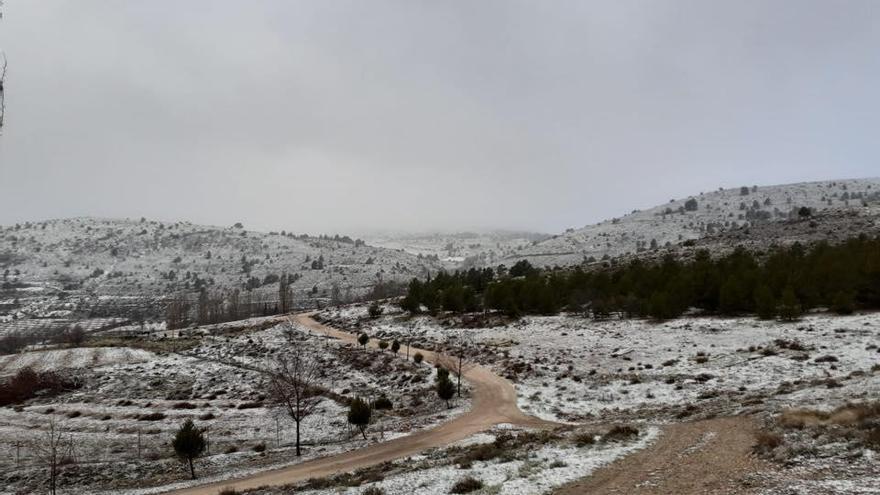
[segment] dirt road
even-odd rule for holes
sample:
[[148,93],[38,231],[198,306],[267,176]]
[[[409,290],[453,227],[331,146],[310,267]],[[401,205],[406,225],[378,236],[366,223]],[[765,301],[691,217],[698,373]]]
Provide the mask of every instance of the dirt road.
[[746,494],[751,492],[742,482],[745,475],[762,469],[765,464],[751,454],[757,428],[755,421],[749,417],[730,417],[687,423],[674,424],[665,428],[661,437],[652,445],[594,472],[591,476],[564,486],[556,491],[554,495],[670,495],[711,495]]
[[[472,407],[470,411],[448,422],[433,428],[419,431],[408,436],[333,456],[315,459],[290,467],[267,471],[243,478],[214,483],[168,492],[180,495],[216,495],[224,488],[231,487],[241,490],[265,486],[278,486],[354,470],[413,455],[430,448],[445,446],[501,423],[508,423],[529,427],[551,427],[556,425],[524,414],[518,409],[515,390],[511,383],[479,365],[469,365],[463,372],[463,377],[472,387]],[[312,319],[310,315],[297,315],[292,319],[298,324],[314,332],[321,333],[348,343],[356,344],[356,335],[325,326]],[[443,361],[443,357],[430,351],[412,348],[410,353],[421,352],[428,363]],[[369,345],[376,348],[377,342],[373,341]]]

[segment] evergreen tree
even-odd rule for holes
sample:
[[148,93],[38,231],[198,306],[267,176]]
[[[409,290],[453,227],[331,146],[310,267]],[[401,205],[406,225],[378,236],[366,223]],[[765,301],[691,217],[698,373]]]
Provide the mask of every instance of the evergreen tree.
[[207,446],[207,442],[203,430],[196,427],[191,419],[187,419],[176,433],[172,443],[173,448],[177,456],[183,461],[188,463],[192,479],[196,478],[194,470],[194,465],[193,461],[205,451]]
[[783,291],[779,308],[779,313],[782,318],[787,321],[794,321],[802,314],[802,308],[798,299],[792,287],[789,286]]
[[758,317],[762,319],[773,319],[777,313],[777,306],[771,289],[765,284],[760,284],[755,292],[755,306]]
[[445,401],[448,409],[450,406],[450,401],[454,396],[456,391],[455,384],[449,379],[448,371],[443,375],[438,375],[438,379],[436,385],[436,390],[439,398]]
[[347,417],[348,423],[357,427],[362,434],[364,439],[367,439],[365,432],[371,420],[372,414],[372,409],[368,403],[357,396],[356,398],[351,401]]

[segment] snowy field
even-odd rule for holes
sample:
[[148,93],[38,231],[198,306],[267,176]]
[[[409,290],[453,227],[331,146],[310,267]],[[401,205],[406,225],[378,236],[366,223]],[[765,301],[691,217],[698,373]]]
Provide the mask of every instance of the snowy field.
[[[778,469],[755,475],[754,486],[764,495],[879,493],[880,477],[876,462],[880,449],[865,448],[861,431],[847,423],[802,430],[779,427],[784,411],[805,410],[828,415],[850,404],[867,404],[880,398],[880,314],[870,313],[845,316],[811,314],[792,324],[746,318],[689,317],[662,323],[638,320],[595,321],[577,316],[527,317],[507,325],[484,328],[465,328],[461,320],[409,317],[387,304],[385,317],[370,319],[362,306],[323,311],[322,317],[334,325],[352,327],[378,338],[412,339],[419,346],[445,350],[454,355],[465,342],[466,355],[514,382],[521,409],[546,419],[576,424],[626,423],[646,426],[747,413],[762,420],[770,431],[782,434],[783,444],[766,454]],[[538,482],[528,488],[502,483],[499,493],[548,493]],[[490,485],[505,476],[491,470],[481,474]],[[426,493],[448,493],[448,485],[433,484]],[[400,493],[395,482],[382,483],[387,493]],[[421,477],[418,472],[399,476],[414,484]]]
[[461,341],[473,342],[480,351],[474,358],[515,382],[521,408],[546,419],[571,422],[622,416],[666,418],[686,413],[685,404],[701,404],[735,413],[752,399],[816,407],[880,394],[880,314],[848,316],[813,315],[789,324],[748,319],[686,318],[659,324],[640,320],[595,321],[574,316],[528,317],[503,327],[473,329],[442,325],[430,317],[408,318],[393,314],[378,320],[360,319],[357,307],[337,312],[324,312],[330,320],[360,325],[362,330],[382,338],[414,339],[417,343],[449,348],[453,353]]
[[[65,370],[78,376],[84,387],[57,396],[33,399],[20,408],[0,408],[0,436],[3,440],[0,462],[0,493],[28,493],[44,479],[44,469],[38,465],[30,446],[53,420],[74,439],[78,478],[65,481],[65,493],[95,493],[97,488],[121,490],[180,482],[186,478],[182,465],[174,458],[168,444],[175,431],[187,417],[208,428],[210,454],[197,464],[202,477],[224,479],[273,466],[277,467],[361,447],[382,439],[394,438],[449,419],[469,409],[468,398],[458,400],[450,410],[432,392],[435,370],[426,364],[418,365],[387,352],[358,349],[295,327],[296,344],[310,349],[321,364],[320,384],[328,390],[314,414],[306,419],[302,427],[305,456],[299,460],[293,455],[294,423],[270,403],[263,374],[255,370],[267,366],[270,358],[292,344],[288,337],[289,325],[275,325],[267,329],[220,335],[206,329],[198,345],[184,353],[154,353],[132,348],[79,348],[24,353],[0,358],[7,371],[31,365],[40,370]],[[389,397],[395,408],[380,415],[369,427],[366,441],[348,427],[344,398],[358,396],[374,399],[382,395]]]

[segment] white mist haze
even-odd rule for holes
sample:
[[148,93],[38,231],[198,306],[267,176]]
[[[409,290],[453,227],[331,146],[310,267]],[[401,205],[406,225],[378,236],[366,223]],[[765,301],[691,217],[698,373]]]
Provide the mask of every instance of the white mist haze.
[[0,46],[9,58],[6,123],[0,142],[0,224],[67,216],[140,217],[228,225],[241,220],[248,228],[322,232],[498,228],[558,231],[716,188],[879,175],[876,129],[880,129],[880,4],[872,1],[680,2],[307,2],[7,0],[0,26]]

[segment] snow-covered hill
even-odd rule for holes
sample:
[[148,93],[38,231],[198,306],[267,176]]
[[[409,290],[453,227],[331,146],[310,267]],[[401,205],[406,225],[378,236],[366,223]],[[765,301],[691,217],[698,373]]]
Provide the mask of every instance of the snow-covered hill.
[[441,268],[439,263],[401,251],[369,246],[347,237],[321,237],[299,236],[285,232],[260,233],[246,230],[239,225],[227,228],[202,226],[184,222],[168,223],[154,221],[72,218],[0,227],[0,271],[5,297],[0,297],[0,308],[31,297],[53,294],[88,294],[100,300],[160,296],[182,291],[196,291],[203,287],[213,290],[277,291],[277,278],[285,273],[292,277],[292,288],[296,299],[330,297],[336,291],[340,297],[360,295],[380,281],[405,281]]
[[527,259],[534,264],[547,266],[558,265],[562,266],[647,251],[722,232],[744,226],[770,222],[780,222],[796,217],[803,206],[815,212],[837,209],[863,210],[865,204],[880,203],[880,179],[853,179],[770,186],[746,186],[700,194],[648,209],[573,230],[524,248],[501,261],[509,266],[521,259]]
[[365,235],[368,244],[391,249],[400,249],[413,254],[425,256],[440,261],[447,269],[467,268],[473,266],[493,266],[506,257],[512,256],[526,247],[550,237],[546,234],[530,232],[500,231],[481,231],[450,233],[437,232],[429,233],[384,233]]

